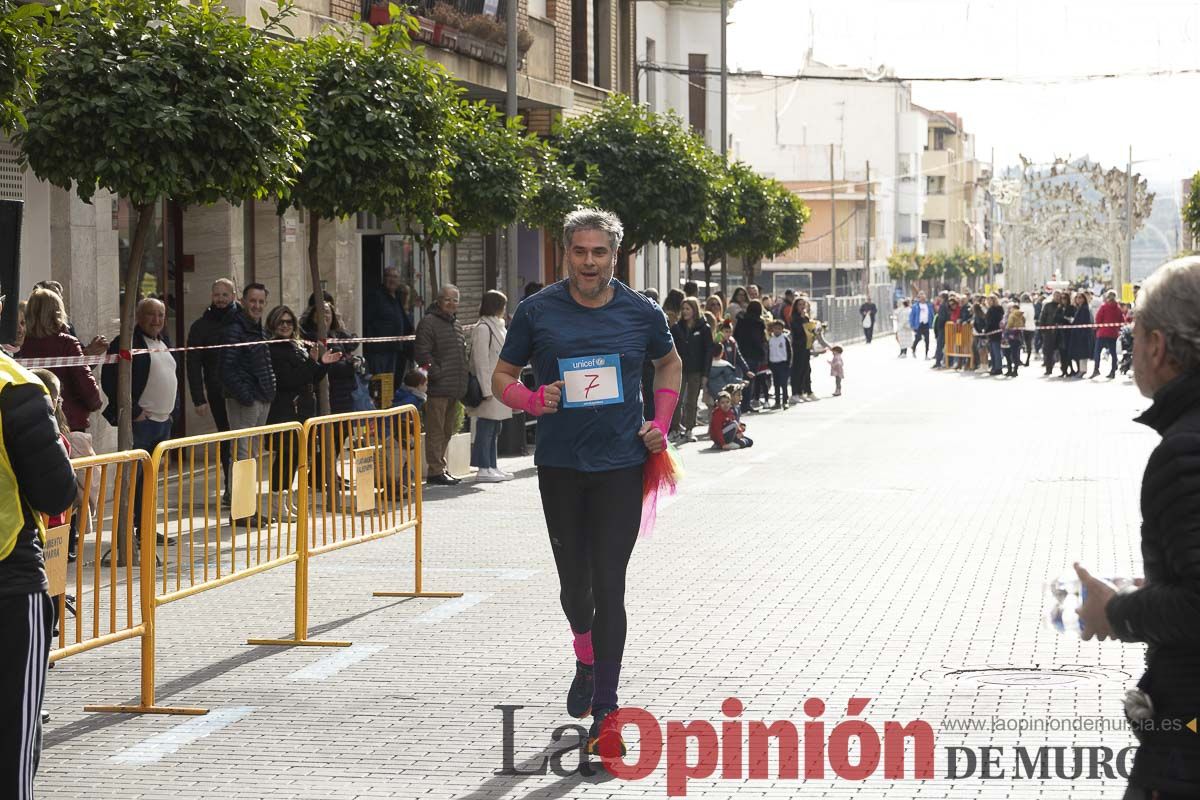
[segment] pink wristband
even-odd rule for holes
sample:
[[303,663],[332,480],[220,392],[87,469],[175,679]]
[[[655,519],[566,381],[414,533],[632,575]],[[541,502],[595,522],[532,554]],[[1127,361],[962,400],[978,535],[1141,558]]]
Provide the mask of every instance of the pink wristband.
[[679,398],[678,392],[668,388],[662,388],[655,391],[654,400],[655,414],[652,424],[662,432],[664,436],[668,433]]

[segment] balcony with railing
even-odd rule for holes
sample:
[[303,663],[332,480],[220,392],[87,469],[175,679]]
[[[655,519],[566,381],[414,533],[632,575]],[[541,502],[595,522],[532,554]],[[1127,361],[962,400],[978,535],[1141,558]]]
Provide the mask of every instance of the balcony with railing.
[[[414,34],[415,39],[428,45],[456,52],[474,59],[504,67],[507,57],[507,40],[506,17],[508,0],[416,0],[397,4],[417,17],[420,27]],[[361,12],[363,19],[373,25],[382,25],[391,21],[390,0],[363,0]],[[518,49],[523,61],[526,53],[534,46],[534,36],[529,30],[523,29],[518,32]]]

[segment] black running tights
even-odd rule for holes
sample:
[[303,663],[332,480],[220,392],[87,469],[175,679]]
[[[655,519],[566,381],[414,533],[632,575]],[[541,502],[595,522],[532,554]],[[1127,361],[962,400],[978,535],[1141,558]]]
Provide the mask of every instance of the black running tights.
[[609,471],[585,472],[564,468],[543,466],[538,468],[539,487],[551,545],[560,581],[561,604],[571,628],[578,633],[590,631],[596,660],[621,662],[627,627],[624,598],[627,567],[637,538],[641,519],[643,466],[638,466]]

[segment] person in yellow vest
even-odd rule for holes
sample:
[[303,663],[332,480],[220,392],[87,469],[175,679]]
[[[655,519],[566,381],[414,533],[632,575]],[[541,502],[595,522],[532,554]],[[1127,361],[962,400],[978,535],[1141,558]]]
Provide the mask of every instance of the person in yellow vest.
[[18,364],[6,354],[0,354],[0,645],[5,655],[0,661],[0,755],[0,797],[22,800],[33,797],[33,780],[41,737],[41,711],[54,617],[43,559],[45,530],[43,514],[56,515],[65,511],[77,498],[77,483],[62,441],[46,387],[33,373]]

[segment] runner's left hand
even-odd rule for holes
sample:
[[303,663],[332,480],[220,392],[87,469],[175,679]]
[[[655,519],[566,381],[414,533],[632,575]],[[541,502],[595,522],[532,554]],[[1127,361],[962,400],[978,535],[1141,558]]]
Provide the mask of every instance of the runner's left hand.
[[638,433],[649,453],[657,453],[663,451],[666,447],[666,440],[660,429],[649,421],[643,424]]

